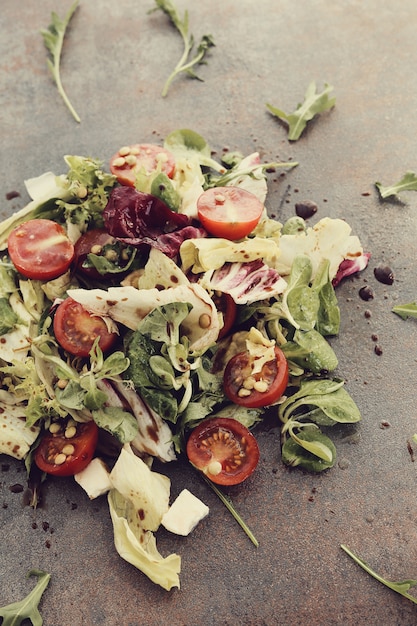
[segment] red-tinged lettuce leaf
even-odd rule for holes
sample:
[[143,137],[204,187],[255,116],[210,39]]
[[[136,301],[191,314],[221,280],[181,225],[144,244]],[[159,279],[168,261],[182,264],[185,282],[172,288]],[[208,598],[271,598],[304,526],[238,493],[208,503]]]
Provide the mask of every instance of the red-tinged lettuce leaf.
[[336,287],[340,283],[342,279],[357,272],[364,270],[367,266],[371,255],[370,253],[363,253],[363,254],[354,259],[344,259],[341,263],[335,276],[332,282],[333,287]]
[[271,268],[260,259],[244,263],[226,263],[219,269],[212,272],[208,272],[202,282],[204,287],[227,293],[232,296],[237,304],[246,304],[266,299],[279,294],[285,290],[287,283],[279,274],[275,269]]
[[103,212],[104,226],[111,235],[120,241],[135,248],[148,250],[152,247],[159,249],[172,259],[177,255],[181,244],[185,239],[202,237],[206,236],[206,231],[193,225],[189,217],[172,211],[167,205],[158,198],[130,187],[117,187],[111,193],[108,203]]

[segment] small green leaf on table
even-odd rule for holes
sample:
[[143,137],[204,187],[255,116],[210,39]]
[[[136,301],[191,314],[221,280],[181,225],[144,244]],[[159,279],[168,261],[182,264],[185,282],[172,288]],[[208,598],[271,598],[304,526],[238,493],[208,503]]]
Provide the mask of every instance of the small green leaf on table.
[[47,572],[36,569],[29,571],[28,576],[38,576],[38,582],[32,591],[22,600],[0,608],[0,617],[2,617],[2,626],[20,626],[25,620],[29,619],[33,626],[42,626],[43,620],[39,612],[38,607],[43,593],[47,587],[51,576]]
[[61,19],[54,11],[51,15],[51,23],[46,30],[42,28],[41,33],[45,45],[51,56],[47,58],[47,63],[56,84],[58,91],[67,107],[77,122],[80,122],[80,117],[72,105],[66,93],[62,83],[60,67],[63,44],[67,29],[80,0],[75,0],[64,19]]
[[417,318],[417,305],[414,301],[413,303],[409,303],[400,305],[397,305],[393,307],[392,311],[403,319],[407,319],[408,317]]
[[298,140],[305,129],[308,122],[317,115],[334,107],[336,98],[329,95],[334,88],[325,82],[323,92],[317,93],[316,89],[316,85],[313,80],[307,88],[303,102],[299,104],[293,112],[289,114],[267,102],[266,106],[271,113],[285,122],[288,126],[288,140],[293,141]]
[[374,578],[392,590],[398,593],[417,605],[417,598],[407,593],[411,588],[417,586],[417,580],[411,579],[395,582],[383,578],[370,567],[361,558],[357,556],[346,546],[342,544],[341,547],[358,565]]
[[390,196],[396,196],[403,191],[412,190],[417,190],[417,177],[415,173],[411,171],[407,171],[401,179],[401,180],[389,186],[383,186],[380,182],[376,182],[375,185],[378,190],[382,200]]

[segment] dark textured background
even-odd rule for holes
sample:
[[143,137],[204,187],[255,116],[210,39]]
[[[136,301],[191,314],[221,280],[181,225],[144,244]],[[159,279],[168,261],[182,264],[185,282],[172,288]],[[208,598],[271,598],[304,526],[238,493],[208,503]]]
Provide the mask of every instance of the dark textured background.
[[[181,39],[161,12],[148,15],[152,0],[82,0],[66,39],[62,68],[63,83],[82,120],[78,125],[66,110],[45,67],[46,52],[39,31],[49,24],[52,9],[63,16],[71,3],[54,0],[2,0],[0,34],[0,218],[27,203],[23,180],[47,171],[66,172],[63,154],[82,154],[107,160],[123,143],[160,142],[170,131],[186,126],[199,132],[219,155],[225,148],[249,153],[258,149],[263,160],[298,160],[300,165],[284,177],[269,175],[268,207],[282,221],[294,214],[296,201],[311,200],[319,205],[315,220],[327,215],[346,219],[372,256],[368,270],[337,288],[342,312],[341,334],[332,342],[340,360],[339,370],[364,417],[359,427],[335,430],[339,464],[321,476],[286,470],[280,461],[278,425],[258,430],[262,461],[252,478],[232,492],[235,504],[261,545],[256,549],[207,486],[181,465],[162,468],[171,476],[173,496],[185,485],[210,506],[210,514],[187,539],[158,531],[158,547],[164,556],[176,550],[182,557],[181,589],[165,592],[117,556],[113,545],[111,523],[105,498],[91,502],[71,479],[48,482],[45,507],[36,511],[23,507],[21,493],[13,493],[11,486],[25,483],[24,465],[2,456],[0,476],[1,498],[0,605],[22,598],[36,582],[24,579],[29,568],[41,567],[53,575],[40,606],[45,626],[166,626],[236,626],[335,626],[411,626],[417,623],[417,607],[369,577],[339,547],[344,542],[383,575],[394,580],[417,577],[416,504],[416,467],[406,443],[417,430],[416,383],[417,334],[415,320],[403,321],[391,312],[392,305],[416,300],[417,193],[405,192],[401,202],[380,202],[373,183],[389,184],[400,179],[406,170],[417,170],[416,0],[337,0],[211,0],[207,2],[176,1],[180,12],[189,8],[190,28],[197,38],[211,32],[216,42],[206,65],[198,69],[204,83],[180,77],[172,85],[167,98],[160,98],[163,82],[181,54]],[[321,90],[325,81],[334,86],[336,108],[313,122],[298,143],[288,143],[285,128],[265,110],[266,101],[292,112],[313,78]],[[389,287],[374,280],[373,269],[382,262],[392,267],[395,283]],[[365,304],[357,293],[367,283],[374,291],[375,299]],[[6,194],[18,191],[21,196],[7,201]]]

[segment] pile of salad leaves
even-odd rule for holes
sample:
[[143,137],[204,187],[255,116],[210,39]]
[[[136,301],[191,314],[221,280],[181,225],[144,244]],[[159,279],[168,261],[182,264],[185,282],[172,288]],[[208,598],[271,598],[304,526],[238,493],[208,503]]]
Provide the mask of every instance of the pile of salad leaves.
[[[121,269],[90,253],[88,260],[107,280],[82,281],[70,272],[46,283],[21,277],[10,261],[7,249],[8,234],[18,225],[32,218],[48,218],[63,224],[73,242],[89,229],[102,227],[123,228],[116,213],[111,211],[113,194],[130,194],[129,189],[122,190],[114,176],[105,171],[102,161],[79,156],[65,156],[68,172],[59,176],[49,172],[25,182],[32,202],[0,224],[0,302],[2,343],[0,353],[0,451],[25,461],[28,472],[42,432],[55,418],[69,416],[80,422],[92,419],[116,442],[117,453],[112,462],[108,499],[118,553],[167,590],[179,585],[180,556],[161,557],[157,549],[154,535],[169,504],[169,479],[151,469],[153,457],[167,463],[182,456],[187,433],[209,415],[232,417],[251,429],[263,419],[263,411],[234,405],[223,395],[222,374],[228,354],[243,342],[251,328],[281,347],[290,365],[290,382],[282,402],[268,409],[281,425],[283,463],[317,472],[334,466],[337,451],[328,433],[333,425],[358,422],[361,414],[336,372],[339,363],[330,341],[340,330],[340,312],[334,288],[346,276],[366,268],[369,257],[345,220],[323,218],[312,227],[297,216],[282,224],[268,217],[266,208],[257,228],[244,241],[244,256],[238,257],[243,243],[201,235],[196,218],[196,199],[207,188],[234,184],[253,192],[265,205],[267,193],[267,170],[294,167],[295,163],[261,163],[258,154],[228,153],[221,162],[213,159],[207,142],[193,130],[183,129],[170,134],[163,145],[176,156],[176,173],[171,181],[161,170],[137,173],[136,189],[158,197],[157,215],[141,218],[146,237],[122,233],[130,251],[129,277],[121,279]],[[51,307],[69,294],[96,315],[108,316],[124,328],[122,348],[105,357],[96,344],[85,363],[62,354],[51,327]],[[216,290],[231,294],[238,307],[238,322],[233,337],[217,341],[221,323],[211,297]],[[178,227],[169,237],[156,229],[168,209]],[[209,311],[210,328],[201,329],[196,320]],[[137,527],[137,508],[146,511],[144,525]],[[69,381],[64,390],[57,387],[56,377]],[[246,279],[236,281],[241,269]],[[126,211],[133,209],[127,196]]]

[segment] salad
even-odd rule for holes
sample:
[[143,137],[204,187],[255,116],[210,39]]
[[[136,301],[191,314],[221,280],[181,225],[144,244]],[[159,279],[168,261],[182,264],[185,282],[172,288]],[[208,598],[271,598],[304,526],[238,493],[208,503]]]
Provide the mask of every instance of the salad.
[[170,531],[187,535],[208,512],[207,506],[186,490],[170,505],[170,479],[151,468],[154,458],[166,464],[185,457],[213,486],[234,486],[253,474],[260,459],[255,426],[269,413],[281,426],[283,463],[317,472],[334,466],[337,451],[328,433],[333,425],[360,421],[360,411],[334,372],[339,362],[328,340],[339,332],[340,313],[334,288],[345,277],[366,268],[369,257],[345,220],[325,218],[310,226],[297,216],[282,224],[267,216],[267,171],[295,167],[296,163],[261,163],[259,154],[227,153],[217,162],[204,138],[190,129],[172,131],[161,146],[140,143],[121,147],[111,158],[107,169],[99,159],[65,155],[68,172],[59,175],[49,172],[25,182],[32,201],[0,224],[0,452],[25,461],[31,484],[50,476],[73,476],[92,499],[107,493],[116,549],[121,556],[166,590],[179,586],[180,555],[162,556],[157,550],[155,532],[162,524]]

